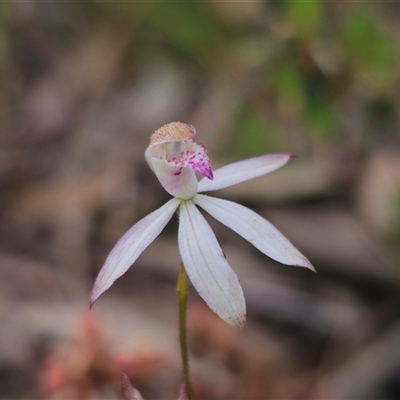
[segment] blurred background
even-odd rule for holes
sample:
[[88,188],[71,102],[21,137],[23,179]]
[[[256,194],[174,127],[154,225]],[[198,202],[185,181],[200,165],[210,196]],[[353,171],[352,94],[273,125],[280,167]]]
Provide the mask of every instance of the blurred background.
[[121,400],[119,370],[125,372],[146,399],[177,399],[180,379],[175,286],[179,261],[176,217],[121,279],[89,310],[89,290],[111,247],[131,225],[169,199],[145,163],[144,154],[151,134],[163,124],[177,120],[195,125],[198,140],[209,148],[214,167],[243,158],[274,152],[289,152],[297,155],[285,167],[267,176],[215,193],[249,206],[275,224],[313,263],[318,273],[274,263],[227,228],[208,218],[226,255],[241,280],[248,305],[248,325],[242,333],[231,328],[214,316],[191,290],[188,323],[193,379],[199,399],[400,399],[400,251],[400,6],[399,2],[243,1],[41,2],[0,1],[0,399]]

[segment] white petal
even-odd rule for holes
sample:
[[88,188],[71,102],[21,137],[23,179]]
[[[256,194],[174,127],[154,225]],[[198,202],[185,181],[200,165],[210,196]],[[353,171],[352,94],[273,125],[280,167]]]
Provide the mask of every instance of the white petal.
[[123,275],[136,260],[139,256],[154,240],[161,232],[172,217],[174,213],[179,205],[180,201],[176,199],[171,199],[170,201],[135,224],[117,243],[110,253],[96,280],[91,293],[91,306],[96,301],[98,297],[110,287],[116,279]]
[[311,263],[269,222],[253,211],[243,206],[233,202],[204,195],[198,195],[192,200],[200,206],[216,219],[233,230],[252,244],[259,250],[266,255],[281,263],[289,265],[305,267],[315,271]]
[[178,240],[180,252],[184,266],[192,284],[211,309],[215,312],[224,320],[230,324],[243,329],[246,317],[245,302],[241,286],[236,275],[228,263],[212,230],[192,201],[186,201],[181,203],[180,210]]
[[293,156],[289,154],[270,154],[241,161],[229,164],[214,171],[212,181],[208,179],[204,178],[199,182],[198,188],[198,192],[203,192],[221,189],[261,176],[273,171],[281,167]]

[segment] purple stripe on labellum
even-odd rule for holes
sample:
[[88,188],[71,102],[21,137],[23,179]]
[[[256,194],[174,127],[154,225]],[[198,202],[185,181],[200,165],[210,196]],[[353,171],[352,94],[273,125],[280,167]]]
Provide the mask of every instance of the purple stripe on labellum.
[[[213,174],[211,166],[211,162],[208,156],[208,152],[204,145],[197,143],[190,139],[183,141],[182,146],[184,150],[177,156],[167,159],[168,163],[185,168],[189,168],[201,174],[211,180],[213,179]],[[176,171],[175,175],[180,175],[181,170],[177,172]]]
[[175,171],[174,175],[177,176],[181,174],[182,172],[182,168],[181,168],[176,172]]

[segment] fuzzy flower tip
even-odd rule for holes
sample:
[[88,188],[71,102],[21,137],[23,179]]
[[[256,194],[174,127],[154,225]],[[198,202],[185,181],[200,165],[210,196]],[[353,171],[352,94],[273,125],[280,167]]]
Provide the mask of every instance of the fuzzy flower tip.
[[[178,244],[181,258],[191,282],[200,295],[213,311],[230,324],[243,329],[246,317],[246,308],[243,292],[236,274],[228,263],[211,228],[197,208],[198,205],[219,221],[233,230],[252,244],[262,253],[283,264],[303,267],[315,271],[311,264],[273,225],[251,210],[237,203],[205,195],[201,193],[225,188],[264,175],[281,167],[291,158],[291,154],[274,154],[257,157],[233,163],[212,171],[211,164],[206,148],[193,140],[196,134],[193,126],[178,122],[163,125],[151,136],[150,144],[145,153],[145,159],[163,187],[173,198],[161,207],[139,221],[120,239],[110,253],[96,280],[91,295],[91,305],[128,269],[161,232],[177,210],[179,210]],[[195,173],[204,176],[199,182]]]

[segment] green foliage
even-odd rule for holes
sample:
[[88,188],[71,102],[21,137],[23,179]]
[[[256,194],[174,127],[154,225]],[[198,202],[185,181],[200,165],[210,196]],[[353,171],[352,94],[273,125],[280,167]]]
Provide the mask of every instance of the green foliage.
[[384,89],[391,86],[398,75],[399,48],[394,41],[394,40],[384,33],[382,27],[377,24],[377,17],[368,12],[362,12],[358,11],[347,16],[344,24],[342,36],[348,59],[352,63],[355,73],[365,77],[367,82],[374,87]]
[[[216,81],[223,80],[225,85],[232,86],[237,97],[234,102],[244,105],[238,114],[230,117],[229,125],[234,126],[231,151],[236,152],[235,158],[277,149],[283,144],[288,124],[298,130],[293,137],[303,136],[309,145],[301,148],[315,148],[321,143],[335,143],[338,129],[348,110],[342,104],[355,104],[361,114],[368,116],[356,130],[364,132],[366,126],[378,134],[383,122],[397,123],[390,115],[378,125],[375,121],[381,113],[371,113],[371,104],[377,104],[383,101],[388,110],[398,109],[397,89],[400,78],[400,47],[396,39],[400,32],[389,26],[389,14],[375,11],[385,6],[378,3],[366,5],[356,3],[349,5],[319,1],[287,1],[240,4],[239,3],[182,1],[105,2],[101,0],[61,4],[55,2],[43,2],[40,6],[45,15],[57,15],[50,21],[46,18],[34,28],[40,41],[47,36],[52,38],[37,47],[59,51],[63,40],[81,37],[101,29],[107,30],[127,41],[122,77],[130,84],[146,69],[161,68],[166,64],[177,71],[192,88],[199,89],[195,101],[201,100],[202,90]],[[14,17],[10,3],[0,3],[0,52],[3,45],[1,34],[8,36],[7,46],[16,41],[13,31],[19,22],[11,23]],[[79,31],[78,25],[71,24],[65,32],[58,25],[68,25],[68,13],[79,16],[86,26]],[[5,64],[12,72],[13,54],[2,62],[1,71],[5,71]]]
[[6,24],[10,22],[11,20],[10,15],[11,17],[11,7],[10,3],[6,2],[0,2],[0,30],[2,30],[4,29]]
[[317,1],[289,1],[286,3],[287,11],[287,17],[296,33],[299,37],[310,38],[319,34],[323,20],[322,16],[323,6],[323,2]]
[[310,130],[311,138],[319,142],[325,142],[332,138],[335,135],[337,123],[334,111],[330,104],[322,102],[316,102],[309,105],[308,112],[307,120]]
[[284,103],[286,109],[288,109],[288,113],[292,114],[299,115],[303,109],[306,102],[307,102],[306,91],[305,77],[295,63],[284,60],[275,71],[273,83],[278,96],[278,100]]
[[244,158],[271,152],[283,151],[282,141],[272,122],[266,114],[262,113],[250,103],[246,102],[239,111],[236,118],[235,125],[232,132],[232,141],[229,147],[230,151],[234,154],[234,158]]

